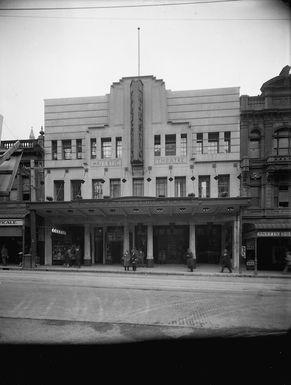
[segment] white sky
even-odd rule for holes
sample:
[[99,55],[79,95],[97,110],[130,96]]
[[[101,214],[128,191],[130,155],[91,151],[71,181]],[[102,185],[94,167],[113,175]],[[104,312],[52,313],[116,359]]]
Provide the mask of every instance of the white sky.
[[[152,75],[165,81],[166,89],[184,90],[240,86],[241,94],[258,95],[262,84],[279,73],[286,64],[291,65],[291,34],[290,9],[280,0],[237,0],[233,1],[199,0],[200,4],[181,4],[192,0],[92,0],[84,1],[62,0],[13,0],[8,1],[0,0],[0,113],[4,118],[1,140],[27,139],[32,126],[36,137],[44,123],[44,99],[52,98],[105,95],[109,93],[111,84],[126,76],[138,75],[138,36],[137,27],[141,27],[140,40],[141,75]],[[45,10],[9,11],[4,8],[58,7],[136,5],[156,4],[155,7],[146,7],[76,10]],[[157,6],[163,3],[180,5]]]

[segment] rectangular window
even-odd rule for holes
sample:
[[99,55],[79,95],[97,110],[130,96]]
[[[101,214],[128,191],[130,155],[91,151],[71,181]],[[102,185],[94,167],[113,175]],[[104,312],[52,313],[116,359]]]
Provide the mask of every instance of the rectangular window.
[[57,201],[64,201],[64,181],[62,180],[58,181],[57,179],[55,182],[54,180],[54,200]]
[[226,153],[230,153],[231,151],[231,132],[227,131],[229,132],[224,132],[224,149]]
[[218,196],[219,198],[224,197],[229,197],[230,183],[230,179],[229,175],[218,175]]
[[196,153],[199,154],[203,154],[203,133],[197,133],[196,148]]
[[260,207],[260,187],[256,186],[250,186],[251,204],[251,206],[256,207]]
[[102,199],[103,197],[103,185],[104,181],[100,179],[97,179],[92,181],[92,198],[95,199]]
[[63,140],[62,143],[62,149],[63,159],[66,160],[72,159],[72,149],[71,140]]
[[252,158],[259,158],[260,156],[260,140],[259,140],[256,138],[252,139],[250,139],[249,144],[249,157]]
[[187,134],[181,134],[181,140],[180,155],[182,156],[186,156],[187,154]]
[[52,145],[52,160],[57,160],[57,140],[53,140],[51,143]]
[[210,176],[199,176],[199,198],[209,198],[210,196]]
[[112,156],[112,149],[111,138],[102,138],[101,141],[101,155],[102,159],[107,158],[111,158]]
[[74,200],[82,198],[81,191],[81,184],[82,184],[81,180],[71,180],[71,200]]
[[165,155],[167,156],[171,156],[176,155],[176,136],[175,134],[173,135],[165,135]]
[[122,139],[121,137],[117,137],[116,140],[116,158],[121,158],[122,156]]
[[219,132],[210,132],[212,133],[208,133],[208,153],[210,154],[214,154],[219,152]]
[[167,195],[167,178],[165,177],[157,177],[156,180],[156,196],[159,197],[166,197]]
[[112,198],[116,197],[120,197],[121,193],[121,186],[120,179],[110,179],[110,197]]
[[186,195],[186,177],[175,177],[175,197],[185,197]]
[[280,185],[278,189],[278,207],[289,207],[289,190],[288,185]]
[[82,139],[77,139],[76,142],[76,155],[77,159],[82,159]]
[[137,178],[133,179],[133,196],[144,196],[144,179],[142,178]]
[[161,136],[159,135],[154,135],[154,156],[161,156]]
[[96,159],[97,150],[96,139],[97,138],[91,138],[90,143],[90,151],[91,159]]

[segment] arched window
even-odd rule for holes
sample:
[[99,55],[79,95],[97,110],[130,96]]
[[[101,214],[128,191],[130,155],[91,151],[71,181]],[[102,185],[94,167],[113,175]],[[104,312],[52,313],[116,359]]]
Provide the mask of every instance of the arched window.
[[252,130],[249,136],[249,157],[252,158],[260,158],[260,142],[261,138],[260,131],[256,129]]
[[282,128],[280,129],[279,129],[274,133],[273,140],[274,151],[275,155],[290,155],[291,153],[291,128]]

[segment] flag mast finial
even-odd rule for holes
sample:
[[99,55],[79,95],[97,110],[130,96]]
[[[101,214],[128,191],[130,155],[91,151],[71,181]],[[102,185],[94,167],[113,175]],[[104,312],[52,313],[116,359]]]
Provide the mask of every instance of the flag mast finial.
[[140,27],[138,27],[138,76],[140,76]]

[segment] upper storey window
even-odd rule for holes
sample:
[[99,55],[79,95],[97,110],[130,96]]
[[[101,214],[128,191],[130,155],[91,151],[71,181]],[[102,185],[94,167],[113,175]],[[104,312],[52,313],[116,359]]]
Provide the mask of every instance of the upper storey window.
[[72,145],[71,140],[63,140],[62,143],[62,149],[63,159],[67,160],[72,159]]
[[197,133],[196,148],[196,153],[199,154],[203,154],[203,133]]
[[186,156],[187,154],[187,134],[181,134],[181,139],[180,146],[181,144],[180,151],[180,155],[182,156]]
[[225,132],[224,133],[224,149],[226,153],[230,153],[231,151],[231,132],[229,131]]
[[165,155],[167,156],[176,155],[176,135],[174,134],[172,135],[165,135]]
[[161,136],[159,135],[155,135],[154,138],[154,155],[157,156],[161,156]]
[[101,141],[101,155],[102,159],[105,158],[111,158],[112,156],[112,147],[111,138],[102,138]]
[[82,139],[77,139],[76,142],[76,153],[77,159],[82,159]]
[[52,160],[57,160],[57,142],[58,141],[54,140],[50,143],[52,143]]
[[280,129],[276,131],[273,137],[274,149],[275,155],[290,155],[291,153],[291,129],[289,128],[283,128],[285,129]]
[[219,151],[219,132],[210,132],[212,133],[208,133],[208,153],[211,154],[218,153]]
[[97,149],[96,142],[96,138],[91,138],[90,143],[90,149],[91,159],[96,159]]
[[122,156],[122,139],[121,137],[117,137],[116,140],[116,158],[121,158]]
[[249,157],[252,158],[260,158],[260,140],[261,138],[259,130],[254,130],[250,133],[249,142]]

